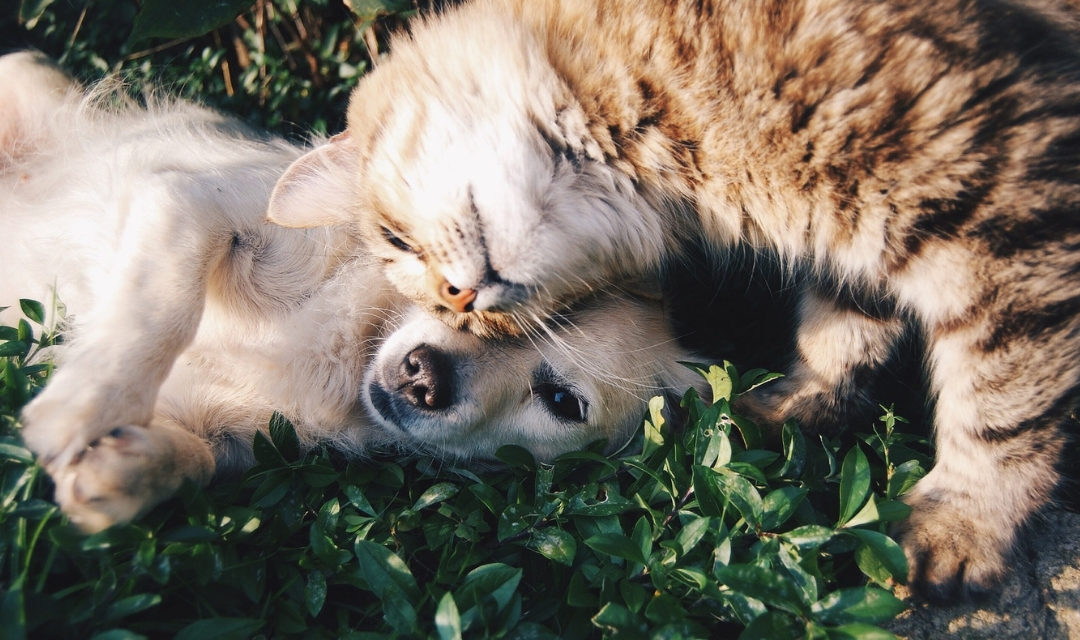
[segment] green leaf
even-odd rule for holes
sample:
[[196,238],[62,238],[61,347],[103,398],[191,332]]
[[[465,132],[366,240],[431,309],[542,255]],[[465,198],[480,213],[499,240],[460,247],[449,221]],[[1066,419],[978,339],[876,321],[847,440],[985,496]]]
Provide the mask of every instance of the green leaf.
[[826,630],[827,637],[831,640],[896,640],[897,636],[886,630],[868,624],[860,623],[853,623],[831,628]]
[[420,591],[415,579],[408,567],[398,556],[384,546],[370,541],[359,540],[354,543],[355,554],[362,570],[364,579],[370,588],[377,593],[386,589],[393,589],[407,596],[411,599],[419,599]]
[[523,570],[501,563],[493,563],[478,566],[466,575],[458,592],[458,604],[464,612],[462,616],[463,626],[467,627],[472,618],[477,615],[477,608],[482,606],[484,600],[489,597],[494,600],[499,611],[503,611],[509,603],[517,588],[522,576]]
[[753,598],[773,607],[797,614],[804,614],[808,609],[810,603],[804,601],[800,593],[783,574],[757,566],[742,564],[716,568],[715,574],[720,583],[728,586],[743,595]]
[[0,620],[3,624],[6,632],[12,638],[16,640],[22,640],[26,638],[26,617],[25,594],[23,587],[23,577],[19,577],[3,591],[3,595],[0,599]]
[[743,631],[738,637],[738,640],[774,640],[804,637],[805,634],[801,631],[797,622],[791,615],[777,611],[766,611],[754,619]]
[[256,431],[253,440],[253,452],[257,462],[261,465],[272,467],[279,467],[286,466],[287,462],[273,443],[264,435],[262,431]]
[[30,345],[24,342],[16,340],[12,340],[0,344],[0,357],[24,357],[29,353]]
[[724,503],[730,503],[754,530],[761,529],[762,512],[763,508],[761,496],[755,487],[747,480],[741,476],[724,470],[716,470],[696,464],[693,468],[694,487],[704,515],[717,516],[723,514]]
[[18,17],[20,24],[31,30],[35,28],[37,22],[54,0],[20,0]]
[[840,488],[840,517],[837,525],[843,525],[858,511],[865,501],[870,490],[870,468],[866,457],[857,444],[846,455],[842,465]]
[[503,445],[496,450],[495,454],[496,458],[510,467],[532,471],[536,468],[536,461],[533,455],[525,448],[515,445]]
[[161,594],[139,594],[120,599],[108,606],[104,613],[104,618],[111,621],[120,619],[155,606],[161,603],[162,599]]
[[592,623],[597,627],[605,630],[620,638],[644,638],[646,627],[644,622],[623,605],[613,602],[607,602],[592,619]]
[[803,525],[781,535],[781,537],[797,547],[801,550],[807,550],[819,547],[832,539],[835,532],[832,528],[819,525]]
[[687,618],[687,610],[682,606],[677,598],[667,593],[660,592],[653,595],[646,606],[644,613],[649,622],[658,625],[672,624],[680,622]]
[[89,640],[146,640],[146,636],[138,634],[125,629],[112,629],[96,633]]
[[14,444],[4,442],[0,442],[0,458],[15,461],[27,465],[32,464],[34,460],[33,454],[25,447]]
[[717,365],[710,365],[707,370],[701,372],[703,376],[710,386],[712,394],[712,399],[714,403],[721,399],[731,402],[734,385],[731,374],[728,372],[729,363],[725,362],[725,366],[723,368]]
[[683,556],[689,553],[703,538],[712,528],[713,522],[711,518],[705,517],[700,517],[691,515],[683,522],[682,527],[676,536],[674,542],[678,547],[679,555]]
[[807,446],[805,437],[794,421],[786,421],[782,429],[782,444],[784,455],[784,463],[777,474],[781,477],[790,478],[800,478],[805,470],[807,459]]
[[20,299],[19,302],[22,313],[28,318],[39,325],[43,325],[45,320],[45,311],[43,305],[38,301],[27,299]]
[[648,405],[649,417],[644,424],[644,434],[645,434],[642,453],[645,457],[664,446],[664,442],[663,427],[666,422],[662,414],[665,403],[663,396],[653,396],[649,401]]
[[895,498],[903,495],[913,487],[919,479],[926,475],[926,471],[922,466],[919,461],[914,459],[905,461],[896,467],[889,479],[887,493],[890,498]]
[[440,599],[436,612],[435,621],[440,640],[462,640],[462,623],[457,606],[450,592],[446,592]]
[[788,486],[771,491],[762,500],[762,528],[769,531],[774,530],[787,521],[795,512],[807,495],[807,490],[802,488]]
[[352,0],[347,5],[357,17],[366,23],[373,22],[379,17],[385,15],[390,15],[402,12],[412,7],[410,0]]
[[548,527],[540,529],[534,529],[531,533],[527,546],[549,559],[567,566],[571,566],[576,555],[577,545],[575,538],[569,532],[553,527]]
[[269,431],[272,442],[285,460],[294,461],[300,457],[299,440],[293,425],[286,417],[275,411],[269,422]]
[[323,608],[327,595],[327,584],[325,575],[320,571],[316,571],[309,572],[305,588],[305,606],[310,616],[316,617]]
[[427,507],[445,501],[458,493],[459,489],[457,485],[449,482],[442,482],[434,485],[429,488],[417,499],[412,508],[415,512]]
[[647,561],[643,556],[639,545],[626,535],[613,533],[602,533],[588,538],[584,541],[587,546],[600,553],[632,561],[643,565]]
[[377,517],[378,513],[367,498],[361,489],[354,485],[345,485],[342,489],[351,504],[364,514],[373,517]]
[[133,28],[128,39],[129,43],[136,43],[151,38],[187,39],[203,35],[230,22],[251,5],[251,0],[204,0],[196,7],[167,0],[144,0],[135,18]]
[[890,578],[902,583],[906,582],[908,567],[906,557],[901,547],[893,540],[884,534],[875,531],[864,529],[846,529],[846,533],[855,536],[860,543],[855,552],[855,559],[857,564],[866,575],[880,583],[886,583]]
[[878,522],[880,518],[877,505],[876,499],[874,494],[870,494],[866,502],[858,512],[842,525],[845,528]]
[[859,622],[864,623],[878,623],[890,620],[907,608],[904,602],[885,590],[872,586],[864,586],[841,589],[831,592],[811,607],[811,611],[822,623],[833,625]]
[[18,340],[29,344],[34,342],[34,333],[32,328],[28,322],[24,319],[20,319],[17,324],[17,330]]
[[898,500],[886,500],[877,505],[878,516],[880,521],[885,522],[894,522],[902,520],[909,516],[911,512],[911,507],[904,503]]
[[737,390],[739,395],[749,392],[773,380],[784,377],[782,373],[770,372],[764,369],[752,369],[742,374],[740,382],[740,388]]
[[243,640],[254,636],[265,624],[264,620],[248,618],[217,617],[198,620],[184,627],[177,633],[174,640]]
[[417,627],[417,612],[412,603],[420,598],[420,591],[415,579],[405,563],[387,548],[367,540],[356,540],[355,551],[361,574],[369,589],[378,596],[383,605],[383,615],[389,625],[397,632],[406,635],[412,635]]

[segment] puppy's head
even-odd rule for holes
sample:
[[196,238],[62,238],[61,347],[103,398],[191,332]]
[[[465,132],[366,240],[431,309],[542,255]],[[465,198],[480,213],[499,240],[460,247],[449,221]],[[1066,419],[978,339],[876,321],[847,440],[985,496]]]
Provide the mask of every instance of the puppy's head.
[[677,362],[691,357],[678,347],[657,303],[629,296],[600,296],[559,317],[559,321],[531,330],[527,336],[492,340],[452,329],[424,312],[414,312],[383,344],[366,373],[362,398],[371,415],[396,441],[440,455],[468,459],[491,458],[501,445],[514,444],[525,448],[542,461],[606,438],[609,452],[623,446],[640,424],[648,399],[657,394],[679,394],[692,385],[702,386],[700,378]]

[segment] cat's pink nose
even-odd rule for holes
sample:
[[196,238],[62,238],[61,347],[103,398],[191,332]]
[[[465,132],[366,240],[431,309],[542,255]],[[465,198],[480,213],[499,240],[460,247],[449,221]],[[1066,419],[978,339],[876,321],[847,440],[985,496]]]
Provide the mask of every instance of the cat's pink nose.
[[477,296],[477,292],[472,289],[458,289],[445,280],[443,280],[439,287],[439,294],[443,301],[453,310],[460,313],[464,313],[472,311],[474,302]]

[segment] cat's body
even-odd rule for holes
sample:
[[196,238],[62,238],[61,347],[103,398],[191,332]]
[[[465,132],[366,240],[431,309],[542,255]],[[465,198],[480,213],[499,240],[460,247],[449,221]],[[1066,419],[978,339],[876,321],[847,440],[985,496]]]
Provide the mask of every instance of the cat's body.
[[[1020,526],[1051,495],[1067,417],[1080,379],[1080,49],[1067,4],[1053,13],[999,1],[869,2],[862,0],[759,0],[639,2],[628,0],[482,0],[420,24],[359,87],[350,106],[348,137],[340,144],[340,157],[366,186],[352,211],[271,211],[272,218],[299,226],[353,217],[369,235],[395,286],[436,314],[480,333],[513,332],[606,282],[652,273],[678,253],[688,235],[704,235],[719,254],[740,242],[783,264],[805,284],[796,356],[788,378],[744,407],[768,423],[790,417],[827,426],[858,393],[857,378],[883,361],[907,326],[918,324],[927,337],[927,363],[936,404],[937,465],[906,499],[915,511],[900,531],[915,583],[933,596],[991,587]],[[283,210],[319,181],[286,180],[278,190]]]
[[266,429],[274,410],[292,421],[303,447],[327,444],[355,457],[376,448],[418,451],[456,460],[492,459],[498,446],[515,443],[544,460],[603,438],[620,448],[640,425],[648,397],[704,381],[676,361],[693,357],[676,344],[658,301],[616,291],[583,300],[559,322],[520,339],[489,341],[453,329],[417,310],[388,285],[364,244],[341,229],[291,230],[265,223],[265,209],[277,177],[306,148],[254,133],[234,120],[190,103],[157,99],[146,109],[101,86],[87,94],[37,55],[19,52],[0,59],[0,222],[4,230],[0,285],[0,319],[13,325],[21,297],[49,301],[57,295],[67,308],[64,342],[53,351],[59,366],[46,387],[22,412],[24,438],[56,483],[56,501],[81,528],[92,531],[133,518],[173,494],[185,479],[204,484],[214,474],[250,466],[254,431]]

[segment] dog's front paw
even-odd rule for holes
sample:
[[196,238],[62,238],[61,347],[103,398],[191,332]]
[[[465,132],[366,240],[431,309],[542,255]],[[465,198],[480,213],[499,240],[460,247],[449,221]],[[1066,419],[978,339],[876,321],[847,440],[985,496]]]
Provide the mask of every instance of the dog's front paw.
[[67,397],[47,387],[43,392],[22,410],[20,418],[22,425],[21,436],[28,449],[36,454],[41,465],[52,474],[57,470],[65,467],[97,437],[88,425],[95,412],[94,403],[84,404],[73,398]]
[[202,483],[208,481],[213,469],[213,460],[208,446],[187,433],[173,433],[161,428],[129,425],[114,428],[106,435],[93,441],[64,467],[52,474],[56,484],[55,498],[61,509],[79,529],[90,534],[116,524],[131,521],[175,493],[186,478]]
[[977,600],[992,592],[1005,573],[1015,537],[1015,527],[1006,519],[970,504],[970,497],[955,491],[921,491],[917,488],[903,500],[912,508],[912,514],[893,531],[903,548],[909,564],[908,585],[917,596],[939,603],[961,600]]
[[66,467],[92,443],[102,438],[117,425],[134,424],[145,425],[150,421],[153,409],[152,398],[148,401],[141,397],[145,390],[130,388],[119,390],[106,382],[89,382],[94,378],[81,366],[68,366],[63,370],[55,373],[46,388],[23,409],[20,417],[22,425],[21,434],[26,446],[37,455],[39,461],[53,476]]

